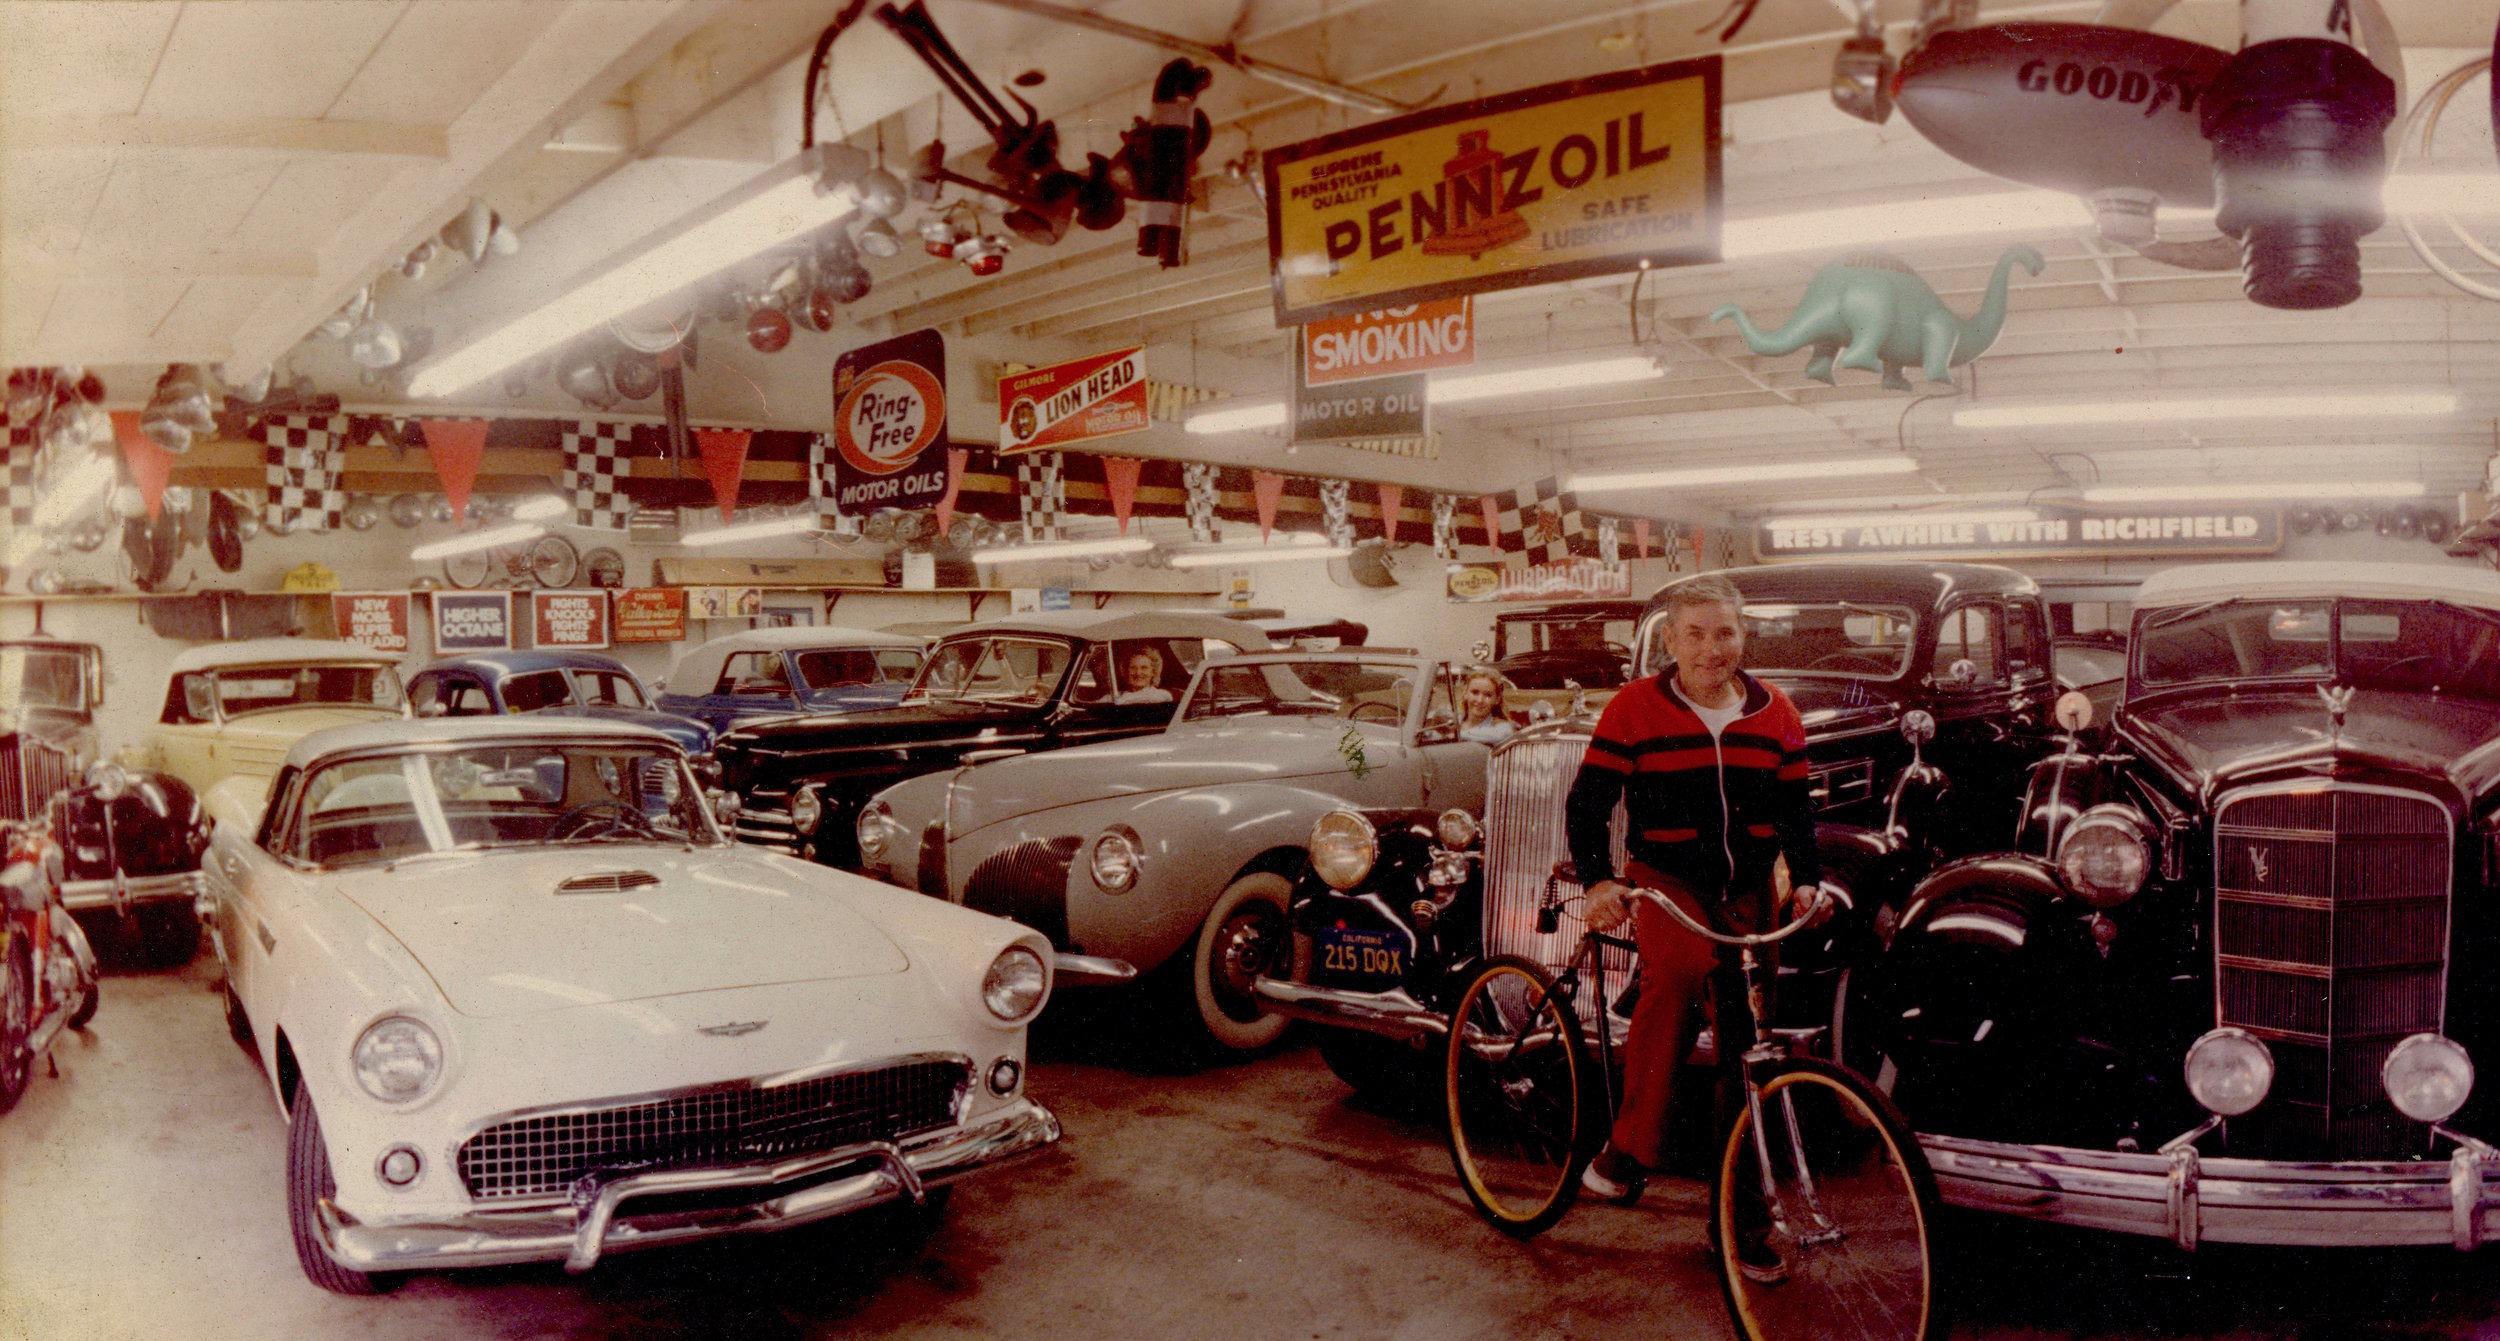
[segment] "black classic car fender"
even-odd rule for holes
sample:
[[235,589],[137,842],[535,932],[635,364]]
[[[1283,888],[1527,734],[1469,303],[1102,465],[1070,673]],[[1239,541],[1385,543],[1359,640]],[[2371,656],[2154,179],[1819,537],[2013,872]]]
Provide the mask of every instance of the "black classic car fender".
[[199,797],[187,783],[164,773],[133,772],[127,789],[111,802],[83,789],[65,799],[58,824],[69,880],[111,879],[117,873],[132,878],[197,871],[209,840],[210,824]]

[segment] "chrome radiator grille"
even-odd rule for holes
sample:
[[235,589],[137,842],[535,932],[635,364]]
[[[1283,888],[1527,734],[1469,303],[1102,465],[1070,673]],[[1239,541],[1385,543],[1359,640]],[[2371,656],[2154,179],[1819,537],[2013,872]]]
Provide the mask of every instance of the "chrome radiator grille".
[[2425,796],[2374,789],[2324,787],[2247,794],[2224,801],[2217,815],[2215,931],[2217,1019],[2264,1037],[2277,1062],[2277,1078],[2267,1103],[2233,1126],[2233,1144],[2281,1158],[2390,1158],[2427,1150],[2427,1130],[2400,1117],[2385,1098],[2379,1072],[2393,1046],[2408,1034],[2441,1029],[2448,953],[2452,859],[2449,819],[2444,808]]
[[0,818],[23,820],[40,811],[52,796],[74,782],[72,763],[67,752],[47,742],[19,733],[0,743]]
[[962,902],[965,907],[1013,920],[1043,934],[1060,950],[1071,949],[1067,924],[1066,885],[1080,837],[1068,836],[1047,841],[1033,840],[1014,845],[980,862],[968,877]]
[[958,1097],[969,1085],[969,1066],[961,1061],[921,1061],[812,1079],[766,1088],[744,1084],[518,1119],[494,1125],[463,1142],[458,1151],[459,1176],[472,1196],[483,1201],[560,1195],[585,1174],[731,1165],[809,1154],[863,1141],[903,1139],[953,1122]]
[[[1570,855],[1564,829],[1566,799],[1588,744],[1588,735],[1575,731],[1545,733],[1530,731],[1495,749],[1488,765],[1483,943],[1489,955],[1521,955],[1558,973],[1579,945],[1583,927],[1576,902],[1564,907],[1554,932],[1539,934],[1536,914],[1555,864]],[[1604,950],[1607,997],[1619,998],[1632,976],[1636,958],[1626,950]],[[1625,815],[1618,805],[1611,826],[1613,857],[1619,870],[1625,860]],[[1595,1026],[1595,994],[1584,993],[1579,1002],[1584,1025]],[[1565,897],[1577,896],[1580,888],[1567,883],[1558,892]]]

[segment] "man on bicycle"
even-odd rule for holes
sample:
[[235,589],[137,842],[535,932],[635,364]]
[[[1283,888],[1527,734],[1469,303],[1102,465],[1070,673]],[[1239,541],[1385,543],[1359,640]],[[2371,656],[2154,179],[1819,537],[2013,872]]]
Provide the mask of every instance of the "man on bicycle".
[[[1671,588],[1665,614],[1671,664],[1656,676],[1629,683],[1604,709],[1566,804],[1566,832],[1576,872],[1588,892],[1583,919],[1592,930],[1609,931],[1631,915],[1640,956],[1640,985],[1624,1050],[1625,1086],[1608,1145],[1583,1175],[1586,1190],[1624,1205],[1638,1198],[1650,1171],[1659,1167],[1675,1073],[1697,1040],[1702,992],[1713,984],[1721,1002],[1742,1002],[1742,978],[1705,943],[1652,905],[1626,901],[1632,886],[1656,889],[1707,925],[1753,933],[1778,925],[1773,864],[1784,854],[1796,899],[1816,919],[1829,912],[1820,880],[1802,722],[1783,692],[1743,672],[1742,595],[1722,576],[1692,578]],[[1741,1007],[1718,1012],[1719,1129],[1725,1130],[1741,1093],[1736,1060],[1752,1042],[1750,1022]],[[1767,1221],[1758,1207],[1739,1216],[1762,1227],[1741,1236],[1738,1257],[1747,1276],[1766,1285],[1785,1278],[1787,1266],[1765,1240]],[[1611,815],[1619,799],[1627,811],[1628,870],[1617,875],[1608,838]]]

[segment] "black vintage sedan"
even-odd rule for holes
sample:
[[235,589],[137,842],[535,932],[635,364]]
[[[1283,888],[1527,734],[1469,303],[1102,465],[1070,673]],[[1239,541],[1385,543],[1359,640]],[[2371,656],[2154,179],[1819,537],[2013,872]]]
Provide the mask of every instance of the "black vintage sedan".
[[739,800],[736,834],[743,840],[787,848],[844,869],[859,870],[856,825],[860,805],[881,789],[908,778],[995,758],[1156,732],[1168,725],[1196,667],[1209,656],[1267,648],[1268,640],[1254,625],[1209,612],[1052,612],[984,622],[940,639],[900,703],[890,708],[779,717],[732,727],[714,743],[723,783]]
[[[2500,982],[2487,971],[2500,934],[2500,574],[2461,567],[2282,563],[2187,567],[2154,575],[2136,599],[2125,690],[2106,748],[2077,747],[2036,767],[2015,847],[1942,866],[1918,885],[1883,958],[1865,975],[1855,1060],[1886,1083],[1920,1134],[1948,1202],[2173,1240],[2325,1245],[2478,1244],[2493,1231],[2500,1099],[2475,1085],[2474,1062],[2500,1053]],[[2058,715],[2080,725],[2084,703],[2070,695]]]

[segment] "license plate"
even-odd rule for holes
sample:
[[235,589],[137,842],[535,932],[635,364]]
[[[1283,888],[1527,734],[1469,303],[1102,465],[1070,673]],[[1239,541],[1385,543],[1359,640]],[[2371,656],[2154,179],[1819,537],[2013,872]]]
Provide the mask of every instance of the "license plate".
[[1384,990],[1401,984],[1407,964],[1407,946],[1403,938],[1385,930],[1322,926],[1315,936],[1313,970],[1316,978],[1328,984],[1368,990]]

